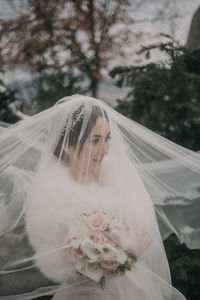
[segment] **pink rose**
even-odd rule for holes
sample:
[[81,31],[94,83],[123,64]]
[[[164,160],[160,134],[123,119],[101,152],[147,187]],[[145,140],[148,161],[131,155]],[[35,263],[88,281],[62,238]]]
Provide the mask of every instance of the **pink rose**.
[[96,230],[103,231],[107,229],[108,225],[108,221],[107,217],[104,213],[100,212],[97,212],[85,217],[85,222],[88,227],[94,230]]
[[83,258],[83,253],[81,247],[81,240],[76,237],[72,237],[69,241],[68,239],[68,243],[71,245],[70,249],[71,255],[73,260],[76,260],[77,257],[82,258]]
[[107,271],[111,271],[116,270],[116,269],[119,265],[119,264],[115,259],[111,258],[106,258],[104,259],[103,259],[101,263],[101,267],[107,270]]
[[106,242],[107,243],[113,247],[116,247],[116,243],[111,239],[107,239]]

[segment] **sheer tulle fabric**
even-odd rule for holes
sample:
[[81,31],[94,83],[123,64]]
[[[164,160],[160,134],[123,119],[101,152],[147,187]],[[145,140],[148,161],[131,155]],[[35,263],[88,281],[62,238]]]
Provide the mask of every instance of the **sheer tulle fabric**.
[[[185,299],[178,291],[171,286],[169,268],[157,223],[153,202],[156,206],[161,232],[165,238],[172,230],[184,241],[194,248],[199,244],[199,221],[197,217],[197,204],[188,192],[191,188],[188,176],[193,177],[193,187],[197,188],[200,173],[199,155],[172,143],[134,122],[119,114],[101,101],[90,97],[77,95],[61,99],[55,106],[13,126],[2,132],[0,136],[0,167],[1,171],[0,218],[1,269],[0,273],[2,285],[1,299],[32,299],[44,295],[54,295],[54,299],[137,299],[154,300]],[[95,282],[77,273],[69,252],[69,240],[80,232],[78,221],[81,215],[102,212],[112,217],[117,217],[125,226],[131,230],[134,247],[138,260],[131,270],[122,275],[114,275],[107,278],[104,289],[100,289]],[[183,203],[190,208],[190,214],[185,216],[184,223],[174,214],[170,219],[165,207],[173,204],[174,198],[178,202],[177,211]],[[24,283],[27,279],[31,280],[28,285]]]

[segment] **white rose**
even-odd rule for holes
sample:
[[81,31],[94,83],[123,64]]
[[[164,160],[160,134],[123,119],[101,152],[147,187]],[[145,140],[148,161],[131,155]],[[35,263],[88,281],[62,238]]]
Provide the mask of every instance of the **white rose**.
[[75,267],[77,271],[86,276],[92,280],[96,282],[99,282],[103,275],[103,270],[93,264],[88,263],[85,261],[81,260],[76,262]]
[[103,253],[103,259],[105,259],[114,258],[118,263],[123,264],[124,264],[127,259],[127,257],[125,253],[121,249],[117,249],[113,247],[109,244],[104,244],[103,247],[102,246],[104,252]]
[[88,239],[85,239],[81,244],[81,248],[83,252],[83,254],[87,256],[90,261],[93,262],[99,261],[103,253],[102,247],[99,245],[95,243]]
[[126,237],[122,238],[121,238],[119,242],[119,245],[123,250],[128,251],[126,250],[130,249],[132,242],[130,238]]
[[114,230],[110,233],[105,232],[104,235],[112,240],[121,248],[126,251],[130,248],[132,243],[131,239],[127,237],[122,235],[118,230]]
[[116,218],[113,218],[110,225],[110,229],[111,231],[116,230],[122,233],[124,232],[124,228],[121,223],[118,219],[119,218],[114,217]]
[[103,234],[101,232],[95,231],[89,230],[91,231],[86,231],[83,236],[83,239],[88,239],[95,243],[100,244],[102,244],[106,242],[107,240]]

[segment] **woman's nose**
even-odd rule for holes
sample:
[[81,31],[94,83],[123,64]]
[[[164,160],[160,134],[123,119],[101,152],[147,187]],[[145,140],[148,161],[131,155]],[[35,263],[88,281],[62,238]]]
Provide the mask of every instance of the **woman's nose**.
[[108,154],[108,151],[109,147],[108,142],[104,142],[102,147],[102,151],[101,151],[103,155],[104,153],[104,155]]

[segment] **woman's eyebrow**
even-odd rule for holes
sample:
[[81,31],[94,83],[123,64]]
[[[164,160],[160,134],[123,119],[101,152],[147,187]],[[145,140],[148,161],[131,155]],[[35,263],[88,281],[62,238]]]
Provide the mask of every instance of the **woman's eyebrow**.
[[[90,136],[90,138],[94,138],[92,137],[99,138],[103,136],[101,135],[99,135],[98,134]],[[111,135],[111,133],[110,131],[107,135],[107,136]]]
[[102,136],[100,135],[94,135],[90,136],[90,138],[97,137],[95,138],[100,138]]

